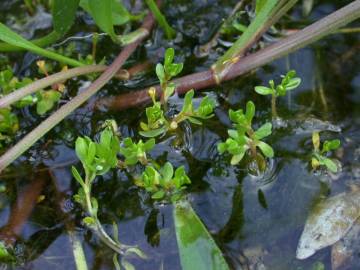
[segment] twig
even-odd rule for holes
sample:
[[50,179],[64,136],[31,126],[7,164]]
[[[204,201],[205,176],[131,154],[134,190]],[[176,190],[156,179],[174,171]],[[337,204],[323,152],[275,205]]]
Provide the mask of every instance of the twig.
[[[88,65],[90,66],[79,67],[64,71],[59,72],[36,81],[13,92],[5,96],[0,99],[0,108],[5,108],[27,96],[36,92],[39,90],[60,82],[65,81],[71,78],[79,76],[93,73],[97,73],[105,71],[108,67],[104,65]],[[119,70],[115,76],[115,78],[123,80],[128,80],[135,75],[147,69],[151,64],[150,62],[146,62],[132,67],[127,70],[123,69]]]
[[[348,5],[303,29],[266,48],[245,57],[241,59],[230,68],[222,81],[227,81],[237,77],[297,50],[306,46],[314,42],[331,33],[337,29],[355,20],[360,17],[360,0],[356,0]],[[135,107],[141,104],[149,102],[151,100],[147,93],[148,88],[114,97],[103,99],[97,102],[97,107],[106,107],[115,110],[123,110],[128,108]],[[199,90],[216,85],[216,81],[211,70],[201,72],[192,74],[173,80],[176,86],[176,90],[178,94],[182,94],[192,89]],[[157,96],[160,96],[161,90],[159,85],[155,86],[157,92]]]
[[[0,158],[0,173],[11,163],[34,144],[37,141],[72,112],[86,101],[104,86],[108,81],[112,79],[124,63],[136,49],[143,39],[144,37],[130,44],[124,48],[115,60],[98,79],[97,79],[83,92],[63,106],[39,125],[2,156]],[[149,13],[142,24],[142,28],[146,29],[149,34],[154,24],[154,19],[151,13]]]

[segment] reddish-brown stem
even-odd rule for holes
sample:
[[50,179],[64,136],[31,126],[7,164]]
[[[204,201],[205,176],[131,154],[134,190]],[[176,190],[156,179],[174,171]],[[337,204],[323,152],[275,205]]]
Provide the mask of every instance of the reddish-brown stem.
[[0,234],[0,240],[5,241],[6,244],[11,245],[15,244],[17,238],[21,233],[35,206],[38,198],[42,191],[47,178],[47,172],[42,172],[34,175],[33,180],[19,195],[16,201],[12,207],[10,216],[8,221],[6,225],[1,229]]
[[[324,36],[331,33],[337,29],[360,17],[360,0],[356,0],[350,4],[303,29],[266,48],[241,59],[230,68],[222,81],[227,81],[244,74],[252,70],[284,56],[294,51],[304,47],[318,40]],[[150,98],[147,92],[149,88],[113,97],[103,99],[97,102],[97,107],[106,107],[115,110],[123,110],[131,107],[135,107],[141,104],[149,102]],[[192,89],[199,90],[216,85],[216,81],[211,70],[196,73],[179,78],[173,81],[176,86],[176,90],[178,94],[182,94]],[[158,95],[159,97],[161,90],[159,85],[155,86]]]

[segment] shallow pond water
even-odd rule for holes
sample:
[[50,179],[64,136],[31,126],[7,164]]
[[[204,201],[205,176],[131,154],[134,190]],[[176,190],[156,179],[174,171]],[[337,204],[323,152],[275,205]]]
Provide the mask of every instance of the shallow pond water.
[[[315,263],[322,262],[326,269],[331,269],[331,248],[325,248],[306,260],[296,260],[295,255],[299,238],[311,207],[321,198],[349,190],[349,185],[360,183],[360,73],[359,34],[334,34],[313,45],[274,62],[247,75],[219,86],[206,89],[218,102],[216,116],[201,127],[183,126],[183,146],[173,147],[173,138],[164,139],[152,152],[152,156],[164,161],[169,160],[176,166],[185,165],[193,184],[188,189],[187,198],[220,247],[232,269],[312,269]],[[1,184],[5,191],[0,194],[0,237],[15,244],[16,262],[0,264],[0,269],[75,269],[71,245],[67,230],[73,228],[83,244],[90,269],[114,269],[111,252],[81,223],[82,209],[72,198],[79,187],[71,175],[70,167],[79,163],[72,148],[76,137],[86,135],[93,137],[105,119],[112,118],[117,121],[122,135],[138,138],[137,129],[144,110],[140,108],[119,112],[95,111],[85,105],[56,127],[12,165],[1,177]],[[146,260],[131,259],[137,269],[181,269],[172,217],[172,206],[153,203],[146,194],[135,186],[126,173],[113,171],[95,181],[93,192],[100,204],[99,217],[106,229],[111,231],[112,223],[117,222],[119,229],[119,238],[123,243],[137,245],[150,257]],[[270,101],[267,97],[257,95],[253,89],[255,85],[267,84],[269,79],[277,77],[294,68],[302,79],[301,87],[289,95],[279,99],[278,109],[283,123],[267,141],[274,147],[276,157],[265,175],[261,177],[250,176],[243,166],[231,167],[227,159],[217,154],[216,144],[224,139],[229,124],[227,114],[229,108],[243,108],[247,100],[253,100],[257,108],[255,125],[259,126],[271,118]],[[178,1],[166,4],[166,13],[170,21],[179,32],[177,39],[171,43],[165,41],[160,30],[154,31],[151,38],[134,54],[129,63],[150,59],[156,62],[167,46],[174,47],[180,60],[185,60],[185,74],[206,69],[225,49],[218,45],[207,57],[197,58],[196,47],[209,41],[224,17],[230,12],[236,1]],[[335,155],[342,162],[342,171],[336,175],[311,172],[309,161],[312,131],[321,129],[323,139],[340,138],[342,145]],[[103,88],[96,98],[142,88],[157,82],[153,71],[124,84],[114,80]],[[293,11],[296,26],[319,18],[350,1],[318,1],[309,18],[303,20],[300,6]],[[9,24],[19,17],[20,1],[1,1],[0,20]],[[23,109],[17,114],[23,121],[17,140],[43,120],[31,110]],[[36,59],[30,54],[10,56],[19,76],[32,74],[28,63]],[[105,37],[99,45],[99,56],[106,55],[108,60],[119,51]],[[84,17],[78,16],[78,26],[83,32],[73,31],[73,35],[86,35],[92,31]],[[88,82],[74,79],[70,84],[68,96],[72,96]],[[80,40],[75,43],[77,49],[85,51],[90,49],[92,40]],[[33,210],[29,209],[29,198],[40,197]],[[360,257],[355,262],[343,269],[360,269]],[[44,30],[40,26],[33,35],[41,35]]]

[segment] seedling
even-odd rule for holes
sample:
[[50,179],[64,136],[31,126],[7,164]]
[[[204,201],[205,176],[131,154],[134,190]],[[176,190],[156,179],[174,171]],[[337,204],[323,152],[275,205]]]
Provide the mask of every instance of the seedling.
[[281,96],[285,96],[287,92],[293,90],[299,86],[301,82],[300,78],[296,77],[296,73],[294,70],[290,70],[285,76],[282,76],[282,80],[280,84],[276,86],[275,87],[275,82],[272,80],[269,81],[270,89],[269,87],[261,86],[256,86],[255,89],[256,92],[261,95],[271,95],[272,97],[271,101],[272,115],[273,119],[278,117],[276,106],[276,101],[277,97]]
[[341,146],[340,140],[337,139],[329,141],[328,140],[324,141],[324,142],[321,149],[320,148],[320,137],[319,132],[313,132],[312,136],[312,140],[314,148],[312,155],[311,163],[312,167],[314,170],[321,166],[325,166],[326,168],[332,172],[336,173],[338,170],[338,165],[331,159],[327,157],[331,152],[332,151],[337,149]]
[[[261,140],[272,133],[272,123],[266,123],[257,130],[255,132],[252,127],[252,123],[255,113],[255,106],[252,101],[248,101],[246,105],[246,112],[244,113],[242,109],[235,111],[229,109],[229,117],[232,122],[235,129],[228,130],[228,134],[230,137],[226,141],[219,144],[218,149],[219,153],[229,152],[232,156],[231,160],[231,164],[234,165],[238,164],[243,158],[247,152],[250,152],[251,159],[257,162],[257,165],[260,171],[264,171],[266,167],[266,162],[264,157],[271,158],[274,156],[274,152],[271,146]],[[257,152],[257,148],[259,148],[264,156]]]
[[182,192],[187,184],[192,184],[189,178],[186,174],[184,166],[178,167],[175,171],[171,163],[166,162],[164,166],[158,170],[154,168],[154,165],[147,166],[141,177],[141,179],[137,181],[138,185],[143,187],[152,194],[152,198],[157,200],[161,200],[166,198],[170,198],[173,203],[181,198]]
[[183,63],[173,63],[175,53],[173,48],[168,48],[165,53],[164,64],[158,63],[156,67],[156,73],[160,82],[160,84],[162,91],[161,102],[165,105],[168,100],[171,95],[172,96],[175,90],[175,84],[170,82],[171,79],[176,76],[182,71],[183,67]]

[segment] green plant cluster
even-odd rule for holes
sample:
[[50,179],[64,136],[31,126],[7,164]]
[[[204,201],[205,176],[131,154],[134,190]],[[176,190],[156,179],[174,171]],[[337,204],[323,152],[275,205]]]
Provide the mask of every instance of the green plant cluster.
[[213,117],[213,111],[215,107],[215,101],[207,96],[202,99],[198,107],[195,109],[193,104],[194,90],[190,90],[185,94],[183,106],[180,112],[173,117],[167,117],[166,114],[168,99],[174,94],[175,88],[175,84],[168,81],[173,77],[180,73],[183,67],[183,63],[173,63],[174,57],[174,48],[170,48],[166,50],[164,64],[157,64],[156,71],[161,87],[162,92],[161,97],[161,101],[156,100],[156,88],[150,88],[148,92],[153,104],[151,107],[146,108],[145,114],[146,112],[147,123],[143,122],[139,123],[142,130],[138,133],[145,137],[155,137],[166,134],[167,132],[176,130],[181,122],[188,120],[190,122],[197,125],[202,125],[201,120],[205,120]]
[[255,115],[255,104],[250,100],[246,105],[246,109],[245,114],[242,109],[235,111],[229,109],[229,117],[232,122],[235,129],[228,130],[229,138],[225,142],[218,144],[218,150],[220,154],[228,152],[232,155],[231,164],[234,165],[238,164],[243,158],[247,152],[250,152],[252,159],[257,161],[258,166],[262,171],[267,166],[263,156],[258,153],[257,148],[259,148],[264,156],[271,159],[274,155],[274,152],[271,146],[261,140],[272,134],[272,124],[268,122],[263,125],[258,129],[255,132],[252,127],[252,122]]
[[326,168],[332,172],[336,173],[338,171],[338,167],[337,162],[334,161],[334,160],[327,157],[331,152],[339,148],[341,144],[340,140],[337,139],[329,141],[327,140],[324,141],[321,148],[320,147],[320,137],[319,132],[313,132],[312,136],[312,140],[314,149],[312,155],[311,164],[313,169],[316,169],[321,166],[325,166]]
[[169,162],[166,162],[164,166],[157,170],[153,165],[147,166],[141,177],[140,185],[142,185],[146,190],[152,194],[152,199],[163,199],[169,197],[173,203],[181,198],[182,192],[186,187],[186,185],[191,184],[191,180],[189,178],[186,174],[184,166],[179,167],[174,171],[173,165]]

